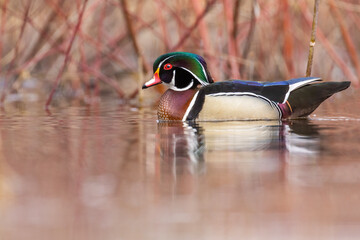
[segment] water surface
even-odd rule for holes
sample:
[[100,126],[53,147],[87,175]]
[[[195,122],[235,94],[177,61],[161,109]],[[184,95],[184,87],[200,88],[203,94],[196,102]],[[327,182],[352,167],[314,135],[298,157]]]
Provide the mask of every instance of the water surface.
[[225,122],[188,124],[180,123],[157,123],[154,109],[144,109],[118,104],[112,101],[89,107],[74,106],[52,110],[51,115],[36,107],[23,109],[13,108],[0,114],[0,232],[3,239],[334,239],[359,239],[360,235],[360,118],[358,97],[354,96],[350,99],[345,97],[331,99],[306,120],[254,122]]

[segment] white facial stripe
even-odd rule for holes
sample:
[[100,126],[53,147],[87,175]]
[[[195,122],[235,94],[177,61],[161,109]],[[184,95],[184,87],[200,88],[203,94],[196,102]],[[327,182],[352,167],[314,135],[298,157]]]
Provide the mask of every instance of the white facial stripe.
[[[207,81],[208,81],[208,77],[206,72],[201,62],[197,59],[196,60],[198,61],[202,68],[202,70],[204,74],[204,76],[205,76]],[[207,85],[207,84],[206,83],[206,85]]]
[[175,91],[184,91],[190,89],[193,85],[194,81],[192,79],[189,85],[184,88],[179,88],[175,86],[175,78],[176,72],[177,71],[173,70],[173,74],[172,79],[170,83],[168,83],[162,82],[166,85],[171,89]]
[[194,82],[194,80],[191,80],[190,84],[187,86],[183,88],[178,88],[174,85],[165,83],[165,81],[163,84],[167,85],[169,88],[175,91],[185,91],[189,89],[193,86]]
[[189,70],[187,68],[181,67],[179,67],[187,71],[197,79],[200,84],[204,86],[208,85],[209,84],[205,82],[200,80],[198,77]]
[[[186,70],[192,74],[202,85],[208,85],[207,83],[202,81],[195,75],[189,70],[185,68],[181,67],[182,68]],[[196,60],[197,61],[198,61],[201,67],[205,77],[206,77],[207,82],[208,81],[208,77],[205,69],[199,60],[195,58]],[[162,61],[159,63],[158,67],[159,69],[161,65],[167,60],[177,55],[172,55],[174,56],[170,56],[166,58]]]
[[174,57],[174,55],[172,56],[170,56],[166,58],[162,61],[159,63],[158,68],[160,68],[160,67],[164,62],[170,58]]
[[175,86],[175,75],[176,73],[174,69],[173,72],[173,76],[171,81],[170,84],[171,85]]

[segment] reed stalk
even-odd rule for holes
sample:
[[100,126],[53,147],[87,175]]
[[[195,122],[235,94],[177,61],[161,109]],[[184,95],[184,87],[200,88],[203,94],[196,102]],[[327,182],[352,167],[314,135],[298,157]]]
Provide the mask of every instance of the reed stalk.
[[[318,29],[317,32],[319,40],[322,44],[332,60],[335,62],[344,74],[355,86],[359,86],[358,80],[356,76],[351,71],[348,66],[342,58],[336,51],[334,47],[321,30],[322,29]],[[309,25],[312,24],[311,19],[311,15],[306,6],[305,2],[301,1],[300,4],[300,9],[306,21]]]
[[320,0],[314,0],[314,5],[313,16],[312,25],[310,42],[309,47],[309,52],[307,65],[306,72],[306,77],[310,77],[312,68],[314,51],[316,37],[317,23],[318,22],[319,6]]

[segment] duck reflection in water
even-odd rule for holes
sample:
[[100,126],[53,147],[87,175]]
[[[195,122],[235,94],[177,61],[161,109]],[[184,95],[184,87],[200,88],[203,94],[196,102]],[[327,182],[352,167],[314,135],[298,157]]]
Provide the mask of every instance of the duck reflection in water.
[[157,144],[161,159],[165,163],[172,165],[173,168],[185,165],[190,168],[191,172],[200,172],[204,171],[204,162],[225,162],[231,161],[242,162],[265,161],[293,161],[306,162],[316,160],[320,146],[320,139],[317,125],[313,124],[307,119],[301,120],[273,121],[241,121],[219,122],[200,122],[194,123],[172,122],[162,122],[158,123],[158,131]]

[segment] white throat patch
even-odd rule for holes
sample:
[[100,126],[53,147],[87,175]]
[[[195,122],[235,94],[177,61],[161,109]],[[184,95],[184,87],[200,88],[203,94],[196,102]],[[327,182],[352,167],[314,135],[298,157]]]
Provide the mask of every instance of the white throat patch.
[[168,84],[164,82],[165,86],[166,85],[171,89],[175,91],[185,91],[191,88],[194,84],[194,80],[192,79],[190,83],[186,87],[182,88],[179,88],[175,86],[175,78],[176,72],[174,69],[172,79],[170,83],[168,83]]

